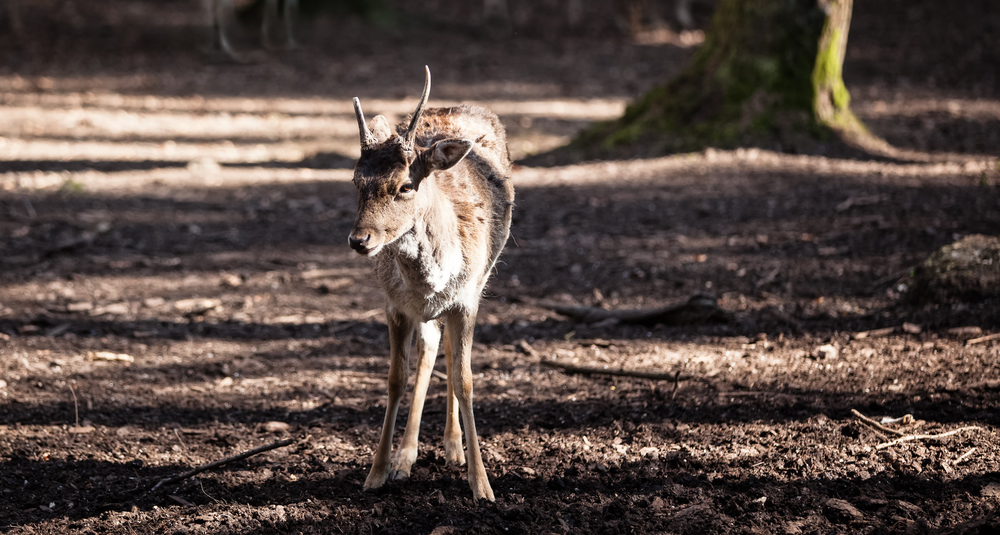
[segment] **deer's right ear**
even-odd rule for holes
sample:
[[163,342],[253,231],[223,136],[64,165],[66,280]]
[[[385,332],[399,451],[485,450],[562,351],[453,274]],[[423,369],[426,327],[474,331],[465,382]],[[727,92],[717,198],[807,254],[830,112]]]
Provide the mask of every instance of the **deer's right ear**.
[[377,115],[371,119],[368,125],[371,132],[378,142],[380,144],[384,143],[391,135],[391,130],[387,119],[381,115]]
[[431,171],[448,169],[458,164],[471,150],[473,143],[471,140],[461,139],[447,139],[436,142],[424,152],[425,164],[428,175]]

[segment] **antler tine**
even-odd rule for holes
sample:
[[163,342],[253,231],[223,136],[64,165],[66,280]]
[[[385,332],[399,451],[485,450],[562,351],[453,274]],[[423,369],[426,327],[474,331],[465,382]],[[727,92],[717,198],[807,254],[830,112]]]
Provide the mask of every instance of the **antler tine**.
[[405,136],[406,144],[409,148],[412,148],[416,133],[416,129],[424,106],[429,96],[431,81],[431,77],[429,67],[425,65],[425,82],[421,98],[413,115]]
[[357,97],[353,97],[353,102],[360,133],[360,140],[362,150],[370,149],[377,144],[377,140],[368,128],[361,108],[360,101]]

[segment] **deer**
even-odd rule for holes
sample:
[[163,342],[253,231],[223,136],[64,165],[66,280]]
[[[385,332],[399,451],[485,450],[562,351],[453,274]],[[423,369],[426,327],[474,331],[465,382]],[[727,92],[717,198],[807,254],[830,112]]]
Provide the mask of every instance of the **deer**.
[[[296,30],[296,19],[299,8],[299,0],[264,0],[260,33],[261,42],[265,49],[292,49],[298,46],[295,36]],[[237,11],[250,7],[254,2],[250,0],[203,0],[203,4],[213,28],[213,46],[218,47],[233,60],[244,62],[250,59],[235,49],[230,39],[231,28],[237,24]],[[283,35],[279,36],[285,43],[278,44],[275,38],[275,28],[283,25]]]
[[[419,428],[426,395],[443,330],[447,393],[444,445],[446,463],[460,466],[467,463],[468,481],[475,500],[496,501],[482,459],[473,411],[473,381],[471,359],[474,327],[482,293],[508,238],[514,201],[510,159],[504,126],[492,111],[477,105],[424,109],[430,92],[430,70],[425,65],[425,82],[421,98],[408,123],[401,122],[393,135],[385,116],[377,115],[367,124],[358,98],[352,99],[360,133],[361,153],[352,177],[358,193],[358,213],[348,239],[351,249],[368,258],[386,298],[385,312],[389,333],[388,399],[384,422],[372,466],[363,486],[365,490],[381,488],[387,480],[407,479],[417,455]],[[409,358],[414,348],[417,355],[417,373],[410,412],[398,452],[392,457],[393,428],[409,377]],[[465,452],[463,448],[459,415],[465,430]]]

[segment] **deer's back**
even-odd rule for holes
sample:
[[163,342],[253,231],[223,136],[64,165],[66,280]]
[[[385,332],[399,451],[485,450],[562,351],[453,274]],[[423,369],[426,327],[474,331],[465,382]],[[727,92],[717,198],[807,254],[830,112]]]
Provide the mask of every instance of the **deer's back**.
[[[457,107],[424,109],[417,131],[416,140],[418,145],[427,147],[437,141],[452,138],[468,139],[474,141],[472,151],[460,164],[451,170],[440,173],[444,188],[453,190],[457,210],[461,218],[468,220],[485,218],[488,226],[488,244],[484,276],[488,275],[500,254],[508,238],[514,199],[514,190],[510,179],[512,166],[506,141],[505,129],[496,115],[485,107],[474,105],[462,105]],[[474,242],[477,238],[471,235],[468,242]],[[472,253],[467,246],[467,253]]]

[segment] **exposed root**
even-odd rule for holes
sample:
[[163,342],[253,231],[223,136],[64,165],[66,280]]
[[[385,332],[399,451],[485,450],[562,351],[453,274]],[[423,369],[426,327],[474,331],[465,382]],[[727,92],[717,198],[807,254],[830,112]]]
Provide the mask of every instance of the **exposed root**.
[[734,313],[718,306],[716,298],[705,294],[696,294],[683,304],[651,309],[609,310],[593,307],[566,305],[550,301],[521,298],[523,302],[551,310],[580,323],[593,324],[593,323],[612,324],[622,323],[648,325],[662,324],[667,325],[687,325],[711,321],[728,322],[734,318]]

